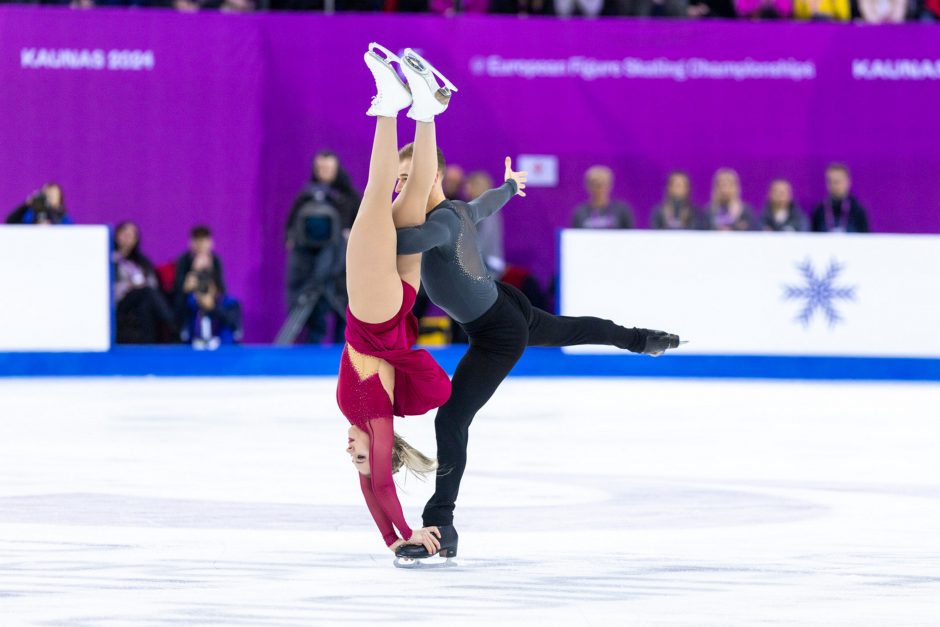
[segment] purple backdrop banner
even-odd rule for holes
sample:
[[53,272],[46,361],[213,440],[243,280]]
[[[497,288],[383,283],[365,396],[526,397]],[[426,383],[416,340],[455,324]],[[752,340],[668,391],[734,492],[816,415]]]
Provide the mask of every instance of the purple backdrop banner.
[[[160,11],[79,11],[2,7],[0,19],[0,205],[11,208],[46,180],[60,181],[75,221],[113,223],[130,217],[142,225],[145,251],[159,264],[183,251],[189,227],[203,221],[213,226],[231,290],[244,304],[249,341],[270,341],[282,319],[284,271],[283,222],[294,195],[309,175],[310,157],[320,147],[335,149],[359,186],[364,185],[373,122],[364,116],[374,86],[360,58],[372,39],[393,49],[416,46],[461,88],[439,126],[439,141],[450,161],[499,176],[504,155],[536,154],[558,157],[558,187],[532,189],[527,199],[516,199],[505,209],[507,257],[546,278],[554,271],[555,229],[567,223],[573,206],[583,198],[582,172],[595,162],[611,165],[617,176],[615,195],[630,201],[644,227],[669,170],[679,167],[692,173],[694,197],[704,203],[714,169],[727,165],[741,172],[745,200],[760,205],[772,177],[789,177],[805,210],[823,195],[823,168],[829,160],[845,161],[853,171],[856,192],[869,210],[874,231],[940,233],[940,104],[940,28],[918,24],[876,27],[836,24],[519,19],[515,18],[296,14],[182,14]],[[411,141],[412,124],[402,119],[400,142]]]

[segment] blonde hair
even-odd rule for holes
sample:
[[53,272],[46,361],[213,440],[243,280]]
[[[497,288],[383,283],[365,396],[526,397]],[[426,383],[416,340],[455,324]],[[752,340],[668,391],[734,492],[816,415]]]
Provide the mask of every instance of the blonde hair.
[[438,468],[437,460],[428,457],[410,445],[396,433],[394,439],[392,454],[392,473],[396,473],[403,467],[419,478],[425,479],[426,475],[434,471]]

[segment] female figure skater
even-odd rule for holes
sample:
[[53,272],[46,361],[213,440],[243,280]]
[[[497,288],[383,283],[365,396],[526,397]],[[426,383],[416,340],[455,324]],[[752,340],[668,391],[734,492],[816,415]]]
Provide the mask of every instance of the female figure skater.
[[[439,531],[433,528],[411,530],[405,520],[391,476],[403,465],[418,474],[436,469],[436,463],[407,444],[393,432],[393,415],[420,415],[446,402],[451,390],[447,375],[426,351],[410,349],[417,337],[417,321],[411,312],[420,278],[420,254],[397,256],[396,226],[416,226],[424,222],[425,204],[436,175],[436,141],[434,117],[446,110],[453,86],[409,48],[402,59],[373,42],[364,58],[376,81],[377,93],[367,114],[377,118],[367,186],[348,240],[347,265],[348,301],[346,339],[338,376],[337,403],[351,424],[347,450],[360,474],[360,485],[368,507],[391,551],[406,543],[421,545],[431,554],[440,550]],[[398,168],[397,113],[410,105],[408,116],[417,121],[414,156],[408,184],[392,203]],[[409,83],[405,86],[391,64],[398,63]],[[441,77],[444,87],[439,86],[434,75]]]

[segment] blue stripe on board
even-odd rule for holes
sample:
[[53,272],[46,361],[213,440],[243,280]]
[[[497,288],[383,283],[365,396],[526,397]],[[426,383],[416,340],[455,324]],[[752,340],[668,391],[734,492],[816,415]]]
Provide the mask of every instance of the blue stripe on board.
[[[659,358],[631,355],[567,355],[556,349],[539,348],[528,350],[513,372],[514,376],[546,376],[725,378],[828,380],[881,380],[940,381],[940,359],[818,357],[669,355]],[[225,347],[213,352],[196,351],[184,346],[154,346],[150,347],[117,347],[105,353],[0,353],[0,377],[39,376],[298,376],[335,375],[340,354],[340,348],[247,346],[241,347]],[[444,368],[451,374],[466,347],[448,347],[430,350]]]

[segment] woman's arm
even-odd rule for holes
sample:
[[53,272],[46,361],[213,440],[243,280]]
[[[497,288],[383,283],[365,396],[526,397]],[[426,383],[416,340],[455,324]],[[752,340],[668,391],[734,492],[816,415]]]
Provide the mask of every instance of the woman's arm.
[[397,494],[392,475],[392,454],[394,439],[393,418],[378,418],[366,422],[366,429],[370,436],[370,452],[369,457],[370,477],[361,476],[360,483],[370,511],[384,538],[387,546],[391,546],[398,538],[392,526],[396,527],[404,540],[411,540],[412,532],[405,519]]

